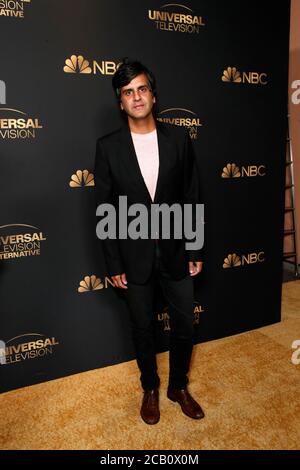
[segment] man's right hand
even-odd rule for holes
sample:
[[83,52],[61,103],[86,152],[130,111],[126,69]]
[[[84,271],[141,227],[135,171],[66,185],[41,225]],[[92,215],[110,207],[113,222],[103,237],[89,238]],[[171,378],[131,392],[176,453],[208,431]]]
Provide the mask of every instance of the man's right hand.
[[118,288],[124,289],[128,289],[127,285],[127,281],[125,273],[122,273],[124,274],[113,276],[112,275],[112,279],[114,283],[114,286]]

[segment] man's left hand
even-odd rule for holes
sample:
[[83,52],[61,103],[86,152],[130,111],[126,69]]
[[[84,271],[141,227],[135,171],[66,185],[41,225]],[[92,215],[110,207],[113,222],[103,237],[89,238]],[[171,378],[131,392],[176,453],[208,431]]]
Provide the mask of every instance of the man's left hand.
[[198,261],[190,261],[189,264],[189,271],[191,276],[195,276],[201,272],[202,271],[203,263],[204,262]]

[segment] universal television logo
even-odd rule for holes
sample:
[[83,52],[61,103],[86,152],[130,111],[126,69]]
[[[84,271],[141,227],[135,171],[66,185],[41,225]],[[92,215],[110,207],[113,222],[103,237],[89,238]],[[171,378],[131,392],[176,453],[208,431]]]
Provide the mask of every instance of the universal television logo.
[[[13,139],[18,139],[22,140],[29,139],[35,139],[37,135],[37,131],[44,128],[43,127],[40,122],[39,118],[33,118],[28,116],[27,113],[17,109],[8,107],[0,107],[0,138],[4,140]],[[0,81],[0,104],[6,105],[6,86],[4,81]]]
[[193,324],[195,325],[199,325],[200,321],[200,315],[205,313],[205,311],[203,307],[198,301],[194,301],[194,317]]
[[191,138],[195,140],[198,138],[198,129],[203,126],[202,122],[201,122],[199,117],[192,111],[187,109],[181,108],[170,108],[162,111],[158,114],[157,120],[162,122],[181,127],[182,126],[187,128],[189,132]]
[[169,4],[162,5],[160,10],[148,10],[148,19],[154,23],[157,30],[172,32],[186,33],[195,34],[199,34],[201,28],[205,25],[204,20],[202,16],[195,15],[192,9],[184,5],[180,4],[171,3]]
[[162,322],[163,326],[163,331],[169,331],[171,330],[170,325],[170,317],[168,311],[168,307],[166,307],[161,311],[163,312],[158,313],[158,314],[157,318],[158,322]]
[[261,252],[256,252],[245,254],[239,255],[235,253],[231,254],[228,254],[225,258],[223,263],[223,267],[224,269],[241,267],[242,266],[247,266],[265,262],[265,254],[262,250]]
[[[158,315],[157,317],[158,321],[163,323],[163,331],[169,331],[171,330],[170,323],[170,318],[168,310],[168,307],[165,307]],[[199,325],[200,321],[200,315],[204,313],[205,311],[204,309],[198,301],[194,301],[194,315],[193,324],[195,325]]]
[[17,18],[22,19],[24,18],[24,10],[25,10],[24,6],[27,4],[31,3],[31,0],[0,0],[0,16]]
[[0,348],[0,363],[3,365],[8,365],[25,361],[31,359],[41,358],[53,354],[55,348],[59,343],[55,337],[46,337],[45,335],[36,333],[28,333],[9,339],[7,342],[1,341]]
[[266,166],[264,165],[254,165],[242,166],[240,170],[239,166],[234,163],[229,163],[223,168],[222,173],[222,175],[221,175],[223,179],[242,178],[248,177],[249,178],[258,177],[262,177],[266,176]]
[[[18,259],[23,257],[40,256],[41,252],[41,243],[47,240],[43,233],[37,227],[25,224],[10,224],[6,225],[0,226],[0,260],[6,259],[4,260]],[[20,228],[21,226],[24,232],[26,227],[26,232],[20,234]],[[19,233],[11,233],[17,231],[19,232]],[[9,233],[7,233],[9,228]]]
[[6,140],[10,139],[13,140],[17,139],[22,140],[28,139],[28,140],[37,138],[37,130],[44,129],[40,122],[39,118],[28,117],[27,113],[16,109],[10,108],[0,108],[0,135],[1,139]]
[[105,76],[114,75],[119,65],[116,61],[110,60],[102,60],[100,61],[92,60],[91,67],[89,60],[85,59],[82,55],[73,55],[65,60],[65,66],[63,67],[63,71],[68,74],[82,74],[89,75],[91,74],[96,75],[100,74]]
[[267,77],[267,73],[251,72],[242,72],[238,71],[236,67],[231,67],[231,66],[224,69],[222,77],[222,81],[226,83],[246,84],[255,85],[268,85]]

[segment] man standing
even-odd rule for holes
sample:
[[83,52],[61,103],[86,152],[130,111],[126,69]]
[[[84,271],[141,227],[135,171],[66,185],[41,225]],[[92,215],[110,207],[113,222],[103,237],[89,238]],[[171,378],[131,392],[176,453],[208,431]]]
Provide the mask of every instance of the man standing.
[[[172,237],[165,239],[156,232],[154,236],[147,238],[109,237],[102,242],[108,270],[115,286],[123,290],[129,307],[136,358],[141,374],[141,382],[144,392],[140,413],[143,420],[148,424],[156,424],[160,419],[159,402],[159,378],[157,372],[153,325],[154,284],[157,278],[168,303],[171,328],[169,362],[170,366],[167,396],[171,400],[179,403],[183,412],[188,416],[195,419],[204,418],[204,413],[200,406],[191,396],[187,388],[189,368],[193,345],[193,277],[202,270],[201,250],[186,251],[185,238]],[[113,86],[121,109],[126,119],[126,124],[121,129],[97,140],[95,175],[97,205],[107,203],[117,207],[118,196],[126,196],[129,204],[142,204],[150,210],[153,204],[166,204],[170,207],[174,204],[190,204],[194,207],[199,201],[197,168],[188,132],[177,127],[167,126],[155,120],[153,113],[153,108],[156,102],[156,88],[154,75],[140,62],[125,59],[119,67],[113,78]]]

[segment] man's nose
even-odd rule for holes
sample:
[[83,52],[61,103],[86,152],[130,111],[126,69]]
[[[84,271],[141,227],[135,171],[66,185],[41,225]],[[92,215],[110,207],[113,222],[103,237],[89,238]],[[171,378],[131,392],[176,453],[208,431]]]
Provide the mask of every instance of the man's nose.
[[139,101],[141,99],[139,90],[134,90],[134,99],[135,101]]

